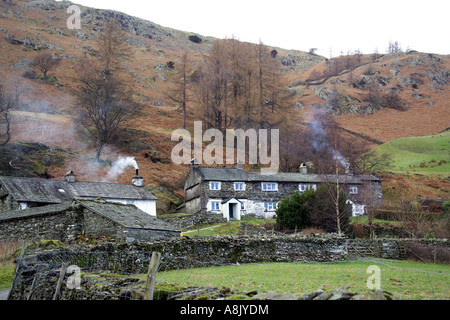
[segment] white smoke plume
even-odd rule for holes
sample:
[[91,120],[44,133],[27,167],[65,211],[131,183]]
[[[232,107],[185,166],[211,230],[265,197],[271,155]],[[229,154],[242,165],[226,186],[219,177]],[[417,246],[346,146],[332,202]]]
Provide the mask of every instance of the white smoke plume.
[[349,166],[349,164],[345,157],[337,150],[336,150],[329,144],[327,135],[326,131],[321,122],[321,121],[316,118],[322,115],[319,113],[315,113],[311,122],[311,126],[313,139],[312,144],[316,151],[321,151],[327,148],[332,154],[334,159],[337,159],[341,165],[345,168]]
[[110,181],[115,181],[119,175],[123,173],[125,169],[129,167],[133,167],[138,170],[138,165],[134,157],[126,156],[127,157],[119,156],[118,160],[112,163],[112,168],[108,171],[107,176],[107,180]]

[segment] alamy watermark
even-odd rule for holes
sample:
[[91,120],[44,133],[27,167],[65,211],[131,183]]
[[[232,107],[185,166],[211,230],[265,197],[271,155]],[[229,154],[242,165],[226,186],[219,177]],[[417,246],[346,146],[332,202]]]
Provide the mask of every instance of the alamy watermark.
[[371,275],[369,276],[367,280],[366,285],[369,290],[377,290],[381,289],[381,268],[375,265],[371,265],[367,268],[366,272]]
[[[172,132],[171,140],[180,142],[172,149],[171,155],[171,159],[174,164],[189,164],[192,159],[192,153],[198,164],[205,163],[209,165],[214,164],[233,164],[237,162],[246,163],[246,145],[248,145],[248,164],[260,164],[269,167],[262,167],[260,170],[262,175],[271,175],[277,173],[279,168],[279,129],[259,129],[258,131],[254,129],[225,129],[225,161],[224,158],[224,136],[221,130],[212,128],[206,130],[203,134],[202,121],[194,121],[194,136],[186,129],[178,129]],[[210,143],[203,150],[202,143],[205,141]],[[237,154],[235,160],[235,151]],[[270,145],[268,140],[270,137]]]
[[81,289],[81,268],[76,265],[71,265],[67,267],[66,273],[71,274],[72,274],[68,279],[66,285],[68,289],[77,289],[77,290]]
[[75,5],[70,5],[67,9],[67,14],[71,14],[67,20],[66,23],[68,29],[71,30],[80,30],[81,28],[81,10],[79,6]]

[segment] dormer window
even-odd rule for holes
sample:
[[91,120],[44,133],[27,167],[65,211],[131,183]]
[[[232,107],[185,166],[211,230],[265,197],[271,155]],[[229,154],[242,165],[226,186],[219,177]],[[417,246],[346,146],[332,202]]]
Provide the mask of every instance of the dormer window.
[[210,182],[209,185],[209,189],[212,190],[221,190],[221,182]]

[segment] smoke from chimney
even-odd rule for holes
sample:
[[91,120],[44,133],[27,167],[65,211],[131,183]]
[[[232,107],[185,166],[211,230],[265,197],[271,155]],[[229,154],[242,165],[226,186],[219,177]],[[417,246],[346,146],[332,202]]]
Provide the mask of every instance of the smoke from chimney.
[[108,171],[107,178],[108,181],[116,181],[119,175],[123,173],[126,168],[130,167],[134,167],[136,170],[136,175],[138,175],[138,165],[134,157],[130,157],[130,156],[125,157],[119,156],[118,160],[112,163],[112,168]]
[[327,149],[333,154],[333,158],[338,160],[341,165],[345,168],[349,166],[349,164],[345,157],[341,155],[341,153],[333,148],[328,142],[328,139],[326,131],[321,122],[319,117],[323,114],[317,113],[319,114],[315,113],[311,122],[311,127],[313,139],[312,145],[316,151],[321,151]]

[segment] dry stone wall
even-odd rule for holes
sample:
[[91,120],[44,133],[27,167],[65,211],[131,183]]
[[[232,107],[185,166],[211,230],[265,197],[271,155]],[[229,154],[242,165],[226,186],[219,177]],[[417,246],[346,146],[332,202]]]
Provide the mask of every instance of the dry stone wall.
[[[9,299],[51,299],[59,274],[59,269],[63,262],[67,265],[76,265],[84,272],[90,272],[94,270],[126,275],[131,274],[146,274],[152,253],[156,251],[161,253],[161,259],[160,270],[197,267],[243,263],[273,262],[315,261],[320,262],[339,261],[361,253],[362,247],[367,250],[365,254],[375,257],[394,259],[401,259],[404,245],[417,240],[383,239],[374,240],[364,239],[348,239],[331,234],[320,236],[296,236],[286,237],[264,235],[251,237],[240,236],[183,238],[148,242],[118,243],[104,243],[93,246],[83,245],[74,245],[50,249],[35,249],[28,252],[23,259],[18,259],[18,269],[15,275]],[[450,246],[447,240],[421,240],[422,245],[449,251]]]

